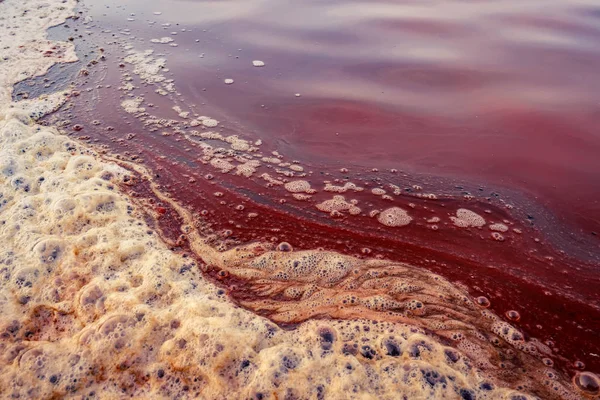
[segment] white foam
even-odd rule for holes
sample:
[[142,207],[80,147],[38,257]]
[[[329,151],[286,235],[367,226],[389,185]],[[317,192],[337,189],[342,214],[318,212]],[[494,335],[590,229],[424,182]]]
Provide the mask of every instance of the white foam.
[[457,210],[456,215],[450,217],[453,223],[457,226],[462,228],[473,227],[480,227],[485,226],[486,222],[484,218],[478,214],[472,211],[467,209],[462,208]]
[[306,193],[311,194],[316,192],[315,190],[311,188],[311,186],[309,182],[304,180],[296,180],[298,181],[293,181],[286,183],[285,182],[284,188],[288,191],[292,193]]
[[324,212],[330,213],[331,216],[336,216],[340,213],[347,211],[350,215],[357,215],[361,213],[361,209],[355,205],[359,202],[355,200],[346,201],[345,197],[340,195],[334,195],[332,199],[326,200],[316,205],[316,208]]
[[383,211],[377,215],[377,220],[382,224],[386,226],[395,227],[399,227],[408,225],[413,220],[404,209],[397,207],[392,207]]
[[155,39],[151,39],[150,42],[158,44],[166,44],[174,42],[174,39],[170,37],[161,37],[163,38]]

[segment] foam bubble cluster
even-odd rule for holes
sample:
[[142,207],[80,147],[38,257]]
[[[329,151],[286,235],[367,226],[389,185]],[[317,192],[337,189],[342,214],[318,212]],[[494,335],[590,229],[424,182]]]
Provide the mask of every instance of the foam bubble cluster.
[[295,181],[292,181],[284,184],[284,188],[288,191],[292,193],[315,193],[315,190],[311,188],[311,186],[309,182],[304,180],[299,180]]
[[[453,346],[444,348],[445,359],[454,365],[460,360],[488,375],[483,392],[469,388],[471,398],[529,398],[521,393],[496,391],[504,385],[527,388],[543,398],[580,398],[556,371],[549,369],[552,350],[535,339],[527,339],[522,332],[486,309],[490,304],[486,297],[473,300],[461,289],[435,274],[404,264],[373,260],[363,260],[326,251],[300,251],[296,252],[268,251],[264,245],[254,244],[209,257],[210,263],[226,270],[228,274],[246,282],[241,304],[276,321],[287,323],[298,323],[315,318],[352,319],[361,318],[412,325],[412,330],[434,332]],[[379,350],[371,344],[355,346],[345,344],[343,351],[358,355],[369,360],[379,360],[382,355],[401,356],[408,362],[420,360],[437,351],[440,342],[428,338],[408,344],[394,336],[384,340]],[[555,378],[550,386],[547,380],[548,373]],[[585,376],[586,382],[596,382]]]
[[456,216],[451,216],[452,222],[457,226],[462,228],[473,227],[480,227],[485,226],[486,222],[484,218],[478,214],[468,209],[461,208],[456,211]]
[[354,191],[355,192],[359,192],[364,190],[364,188],[360,187],[355,184],[351,182],[347,182],[343,185],[342,186],[336,185],[330,184],[332,183],[327,182],[324,189],[325,191],[339,193],[344,193],[350,190]]
[[164,37],[156,39],[151,39],[150,41],[151,43],[162,44],[166,44],[174,42],[174,39],[170,37]]
[[408,225],[412,220],[412,219],[404,209],[397,207],[393,207],[383,211],[377,215],[377,221],[386,226],[393,227],[399,227]]
[[333,216],[337,216],[346,211],[351,215],[357,215],[361,213],[361,209],[355,205],[359,202],[355,200],[346,201],[345,197],[340,195],[335,195],[332,199],[326,200],[316,205],[316,208],[321,211],[329,213]]

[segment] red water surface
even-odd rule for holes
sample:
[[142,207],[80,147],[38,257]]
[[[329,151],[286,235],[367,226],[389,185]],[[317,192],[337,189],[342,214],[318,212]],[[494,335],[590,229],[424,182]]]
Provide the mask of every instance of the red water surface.
[[[359,256],[368,247],[372,254],[422,266],[466,285],[473,296],[487,295],[499,316],[514,308],[523,316],[517,325],[527,333],[555,344],[564,366],[578,358],[595,372],[600,365],[600,307],[600,240],[600,91],[600,4],[594,1],[302,1],[154,1],[150,10],[146,1],[89,1],[83,3],[95,22],[88,29],[112,29],[98,37],[107,44],[112,36],[128,37],[141,49],[151,48],[166,55],[171,73],[184,100],[223,122],[225,131],[264,141],[266,146],[332,177],[344,177],[338,170],[344,166],[358,182],[389,182],[405,187],[421,182],[452,196],[436,202],[410,200],[446,214],[464,204],[462,191],[477,195],[468,207],[481,212],[487,208],[497,220],[508,219],[525,232],[523,236],[509,235],[507,242],[495,242],[479,233],[448,228],[435,232],[419,224],[391,231],[366,218],[333,220],[293,202],[278,204],[282,193],[272,193],[256,183],[227,174],[207,182],[201,177],[208,172],[185,142],[143,133],[141,123],[119,110],[120,93],[108,90],[94,91],[95,98],[81,96],[68,118],[86,127],[82,133],[116,153],[138,154],[151,169],[164,190],[196,212],[206,210],[215,233],[230,230],[237,241],[263,240],[288,241],[296,248],[324,247]],[[82,89],[98,82],[118,86],[118,67],[83,81]],[[179,47],[150,44],[149,39],[172,35]],[[177,219],[165,220],[165,229],[176,238],[179,228]],[[156,96],[150,99],[166,117],[170,104]],[[510,213],[496,200],[498,193],[517,208]],[[400,169],[406,174],[374,173],[371,169]],[[139,132],[133,141],[118,141],[129,131]],[[109,57],[119,58],[118,50],[106,46]],[[217,190],[225,193],[222,205],[213,195]],[[266,67],[254,68],[251,61],[264,60]],[[104,122],[99,128],[88,124],[93,118]],[[247,219],[247,212],[257,212],[261,218]],[[223,85],[225,77],[235,79],[234,85]],[[189,185],[188,176],[197,176],[197,184]],[[234,211],[238,204],[246,206],[244,213]],[[149,195],[142,187],[138,194]]]
[[[185,99],[239,123],[245,133],[267,139],[288,156],[307,162],[404,169],[515,188],[533,195],[538,203],[552,209],[561,222],[584,234],[600,233],[600,50],[600,5],[594,0],[413,1],[409,0],[353,1],[232,0],[224,2],[177,0],[154,1],[149,9],[146,0],[85,2],[94,18],[104,26],[131,29],[131,35],[146,39],[171,35],[179,46],[152,45],[157,51],[167,54],[170,68]],[[264,60],[266,68],[252,68],[251,60]],[[223,78],[235,79],[235,85],[223,86]]]

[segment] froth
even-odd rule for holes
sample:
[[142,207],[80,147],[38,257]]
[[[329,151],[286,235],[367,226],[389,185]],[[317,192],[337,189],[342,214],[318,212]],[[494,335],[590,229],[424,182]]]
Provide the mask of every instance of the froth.
[[[98,395],[102,397],[225,398],[343,397],[348,398],[383,397],[401,393],[412,398],[425,395],[452,397],[461,391],[479,393],[478,384],[484,378],[469,366],[468,358],[455,349],[451,362],[447,361],[447,347],[413,326],[396,323],[377,323],[366,321],[309,321],[290,331],[284,331],[267,320],[233,305],[223,297],[221,290],[204,280],[194,260],[173,253],[143,221],[138,209],[117,187],[131,172],[99,160],[94,153],[47,128],[26,125],[14,117],[0,121],[1,171],[0,241],[4,244],[0,259],[3,277],[0,289],[0,305],[3,311],[0,321],[0,391],[8,396],[43,398]],[[288,299],[304,298],[322,311],[320,303],[335,305],[353,301],[351,296],[335,290],[329,300],[320,295],[322,288],[334,287],[363,266],[359,260],[328,252],[293,252],[291,244],[281,243],[277,252],[258,255],[255,250],[236,249],[233,253],[219,253],[191,238],[207,261],[241,266],[229,271],[244,277],[264,277],[282,282],[296,281],[302,285],[262,286],[266,299],[258,301],[266,311],[274,305],[267,299],[270,290],[283,290]],[[401,308],[416,316],[439,302],[424,292],[415,299],[400,300],[378,295],[355,298],[363,309],[379,312]],[[289,320],[311,308],[279,305],[276,320]],[[408,293],[416,291],[415,283],[400,281],[389,287],[390,293]],[[375,263],[368,282],[348,281],[348,288],[376,284],[376,272],[382,265]],[[511,392],[496,386],[493,391],[500,396]]]
[[361,213],[361,209],[355,205],[359,202],[355,200],[346,201],[345,197],[340,195],[335,195],[332,199],[326,200],[316,205],[316,208],[321,211],[329,213],[333,216],[341,215],[342,212],[347,212],[351,215],[357,215]]
[[456,216],[452,216],[451,219],[455,225],[462,228],[471,227],[483,227],[486,223],[485,219],[478,214],[472,211],[467,209],[461,208],[456,211]]
[[299,180],[297,181],[293,181],[286,183],[285,182],[284,188],[288,191],[292,193],[315,193],[315,190],[311,188],[311,186],[309,182],[304,180]]
[[406,226],[413,220],[404,209],[397,207],[393,207],[383,211],[377,215],[377,220],[382,224],[386,226],[395,227]]
[[[46,40],[46,29],[64,22],[67,17],[73,16],[73,9],[76,3],[74,0],[66,0],[62,2],[49,2],[42,0],[4,0],[0,5],[0,46],[2,57],[0,64],[0,115],[7,112],[7,108],[17,108],[21,107],[21,102],[11,104],[11,97],[13,85],[23,80],[45,74],[51,66],[58,62],[73,62],[77,60],[72,43]],[[33,105],[45,107],[51,111],[56,108],[55,104],[48,106],[39,101],[33,102],[25,100],[27,107],[31,113],[30,117],[40,117],[42,114],[32,109]],[[47,100],[58,101],[60,105],[64,99],[64,93],[60,97],[50,96]]]

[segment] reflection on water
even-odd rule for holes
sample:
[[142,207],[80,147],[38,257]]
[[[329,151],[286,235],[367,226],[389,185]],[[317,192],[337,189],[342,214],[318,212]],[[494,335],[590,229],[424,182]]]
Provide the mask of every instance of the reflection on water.
[[[86,2],[95,20],[119,29],[131,29],[131,35],[146,39],[170,36],[179,47],[157,44],[152,47],[169,55],[169,66],[185,97],[192,103],[205,103],[243,125],[244,131],[272,139],[293,158],[331,164],[411,168],[421,172],[456,176],[524,189],[588,234],[600,230],[600,206],[593,200],[599,193],[600,110],[599,105],[600,36],[599,7],[596,1],[370,1],[156,1],[150,9],[145,1],[133,0],[125,2]],[[252,68],[251,60],[265,60],[266,68]],[[223,86],[225,77],[236,80],[232,86]]]

